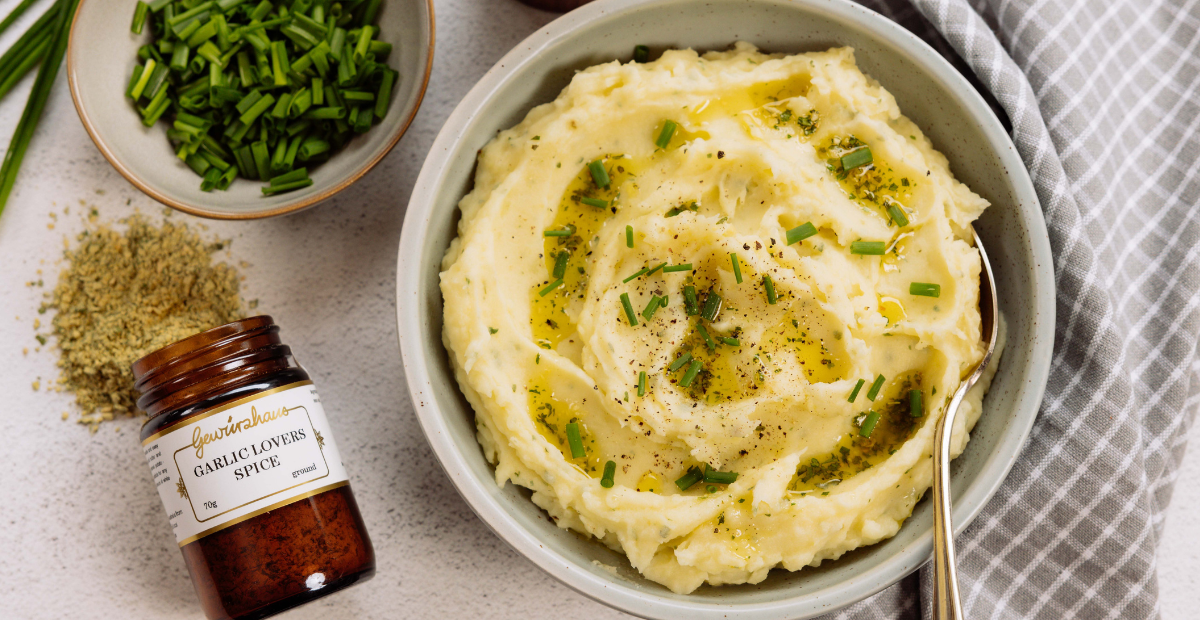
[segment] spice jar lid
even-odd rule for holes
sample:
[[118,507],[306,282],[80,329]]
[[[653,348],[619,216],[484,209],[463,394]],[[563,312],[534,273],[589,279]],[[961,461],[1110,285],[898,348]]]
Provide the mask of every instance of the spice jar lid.
[[253,374],[254,367],[265,361],[274,360],[290,355],[290,349],[282,344],[278,335],[279,329],[270,316],[262,315],[225,324],[194,335],[161,348],[134,362],[131,367],[135,382],[135,388],[142,393],[138,400],[138,406],[152,416],[178,405],[184,400],[193,400],[206,390],[207,385],[224,377],[227,384],[230,374]]

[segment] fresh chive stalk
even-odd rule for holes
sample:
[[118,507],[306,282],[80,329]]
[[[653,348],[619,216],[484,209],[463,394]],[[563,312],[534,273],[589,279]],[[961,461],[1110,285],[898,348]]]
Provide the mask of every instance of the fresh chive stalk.
[[685,309],[687,316],[693,316],[700,313],[700,308],[698,302],[696,290],[695,286],[691,285],[686,285],[683,289]]
[[872,153],[869,147],[863,146],[842,156],[841,161],[843,170],[847,171],[873,163],[873,158]]
[[675,372],[677,371],[692,360],[692,354],[689,352],[685,352],[669,365],[668,368],[669,372]]
[[887,207],[887,211],[891,219],[897,226],[902,227],[908,226],[909,220],[898,202],[891,201]]
[[564,278],[560,277],[555,280],[547,285],[538,292],[539,296],[543,297],[559,287],[563,284],[563,279]]
[[634,248],[634,231],[632,225],[627,225],[625,230],[626,240],[626,244],[628,248]]
[[868,391],[867,396],[870,401],[875,401],[885,381],[885,377],[880,373],[874,381]]
[[707,320],[711,322],[715,322],[722,306],[722,297],[714,291],[710,291],[707,295],[705,299],[701,314]]
[[706,464],[703,479],[704,483],[729,485],[735,482],[739,475],[735,472],[725,472],[714,470],[710,466]]
[[855,386],[847,399],[849,403],[854,403],[861,390],[865,383],[865,380],[860,378],[857,382]]
[[817,234],[818,231],[811,221],[786,231],[786,244],[791,245]]
[[646,274],[647,277],[651,276],[658,272],[658,271],[663,269],[667,266],[667,262],[662,262],[649,270]]
[[767,297],[768,303],[772,305],[776,304],[778,300],[776,290],[772,279],[768,274],[764,274],[763,279],[763,283]]
[[880,413],[872,410],[868,412],[868,413],[861,423],[859,430],[859,435],[864,438],[870,438],[880,418]]
[[700,334],[710,352],[716,348],[716,343],[702,323],[697,323],[697,330]]
[[646,321],[650,321],[664,299],[656,295],[653,295],[642,313],[642,315]]
[[581,197],[580,200],[581,203],[586,205],[603,209],[609,207],[609,202],[604,200],[595,198],[587,197]]
[[569,257],[569,253],[565,251],[560,251],[556,257],[554,266],[552,272],[553,277],[557,279],[561,279],[564,277],[567,264]]
[[611,182],[610,178],[604,166],[603,161],[598,159],[588,164],[588,168],[594,182],[600,188],[606,189],[610,186]]
[[573,226],[569,225],[561,229],[549,229],[544,231],[544,237],[568,237],[574,234],[575,230]]
[[679,385],[683,387],[690,387],[690,386],[703,366],[702,361],[693,359],[683,377],[679,380]]
[[647,380],[647,376],[645,371],[640,371],[638,380],[637,395],[641,397],[645,396],[646,390]]
[[573,459],[585,458],[586,454],[582,441],[581,432],[578,423],[574,422],[569,422],[565,427],[570,451]]
[[666,120],[655,142],[656,146],[665,150],[669,144],[672,137],[677,128],[677,123],[670,120]]
[[921,417],[924,415],[923,394],[921,390],[914,390],[909,390],[909,397],[910,413],[911,417]]
[[634,62],[640,63],[644,63],[648,62],[650,50],[649,50],[648,46],[642,45],[636,45],[634,49],[633,58]]
[[684,263],[686,264],[674,265],[670,265],[663,267],[663,273],[669,273],[691,271],[693,267],[692,263]]
[[623,283],[627,283],[645,274],[649,271],[649,267],[643,267],[642,269],[629,276],[623,280]]
[[936,298],[940,297],[941,284],[931,283],[924,283],[914,282],[910,284],[910,294],[916,296],[923,296]]
[[685,474],[675,481],[676,486],[682,491],[687,490],[703,479],[704,473],[702,469],[695,465],[687,470]]
[[885,254],[886,248],[885,242],[881,241],[855,241],[851,243],[851,254],[856,255],[881,255]]
[[636,316],[632,306],[630,298],[628,293],[622,293],[620,297],[621,303],[627,318],[631,326],[637,326],[638,324]]
[[600,483],[603,488],[612,488],[614,485],[614,480],[616,464],[613,460],[608,460],[605,465]]

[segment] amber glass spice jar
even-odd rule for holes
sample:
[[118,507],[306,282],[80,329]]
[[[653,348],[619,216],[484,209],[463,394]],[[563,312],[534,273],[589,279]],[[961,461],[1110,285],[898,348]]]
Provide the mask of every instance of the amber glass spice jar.
[[133,373],[140,395],[138,406],[150,416],[141,433],[144,452],[205,614],[212,620],[264,618],[371,578],[375,569],[374,553],[315,387],[279,336],[279,328],[268,315],[222,325],[162,348],[133,363]]

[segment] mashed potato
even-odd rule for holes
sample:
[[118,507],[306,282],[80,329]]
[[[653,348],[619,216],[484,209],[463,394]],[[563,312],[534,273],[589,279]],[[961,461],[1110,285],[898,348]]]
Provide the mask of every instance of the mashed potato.
[[[445,338],[459,382],[477,414],[478,438],[501,486],[508,480],[533,490],[532,499],[561,525],[593,536],[622,551],[644,576],[682,593],[702,585],[762,581],[773,566],[796,570],[893,536],[932,481],[931,452],[936,422],[962,375],[980,361],[979,255],[969,243],[970,225],[988,203],[952,177],[946,160],[900,111],[891,95],[857,68],[851,48],[790,56],[767,55],[742,42],[729,52],[669,51],[656,63],[602,64],[579,73],[555,101],[532,110],[521,124],[500,134],[481,151],[474,190],[461,201],[460,233],[444,259]],[[983,387],[969,397],[955,435],[957,455],[980,411]]]

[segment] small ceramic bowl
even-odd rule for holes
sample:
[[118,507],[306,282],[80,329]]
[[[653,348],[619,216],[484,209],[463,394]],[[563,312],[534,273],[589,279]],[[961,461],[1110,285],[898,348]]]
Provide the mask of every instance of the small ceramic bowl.
[[260,182],[238,179],[225,191],[201,192],[199,177],[176,157],[166,137],[166,122],[147,129],[124,91],[137,60],[137,48],[150,41],[149,27],[139,36],[129,31],[135,4],[134,0],[81,0],[72,25],[67,56],[67,73],[74,104],[83,124],[102,154],[128,181],[159,202],[194,215],[218,219],[255,219],[291,213],[316,205],[357,181],[394,147],[415,117],[429,80],[434,50],[434,14],[432,0],[384,0],[378,17],[379,39],[394,44],[388,62],[400,75],[387,116],[367,133],[355,138],[338,153],[311,171],[312,185],[301,190],[263,197]]
[[443,299],[439,289],[440,260],[457,232],[459,200],[470,190],[477,152],[501,130],[517,124],[533,106],[552,101],[577,70],[614,59],[628,61],[636,44],[648,44],[656,54],[665,48],[725,49],[736,40],[749,41],[770,52],[801,52],[853,45],[860,67],[894,94],[902,111],[920,126],[950,161],[953,174],[993,204],[976,224],[995,270],[1000,306],[1008,322],[1007,346],[968,447],[952,466],[956,530],[961,532],[994,494],[1020,452],[1037,413],[1047,379],[1054,334],[1054,286],[1050,247],[1042,214],[1032,183],[1004,128],[974,87],[934,50],[893,21],[844,0],[599,0],[560,18],[526,39],[489,71],[449,117],[433,145],[412,193],[400,242],[397,293],[399,335],[407,380],[417,415],[431,446],[453,483],[475,511],[501,538],[563,583],[596,600],[638,616],[695,620],[737,617],[743,620],[811,617],[843,607],[890,586],[925,563],[932,551],[932,514],[929,501],[922,501],[895,537],[799,572],[775,569],[758,585],[703,587],[688,595],[676,594],[641,577],[622,556],[598,542],[557,527],[531,500],[528,492],[511,484],[499,487],[476,439],[473,410],[460,393],[442,338]]

